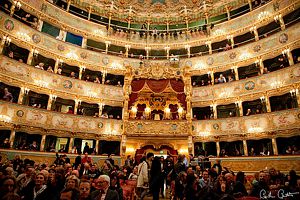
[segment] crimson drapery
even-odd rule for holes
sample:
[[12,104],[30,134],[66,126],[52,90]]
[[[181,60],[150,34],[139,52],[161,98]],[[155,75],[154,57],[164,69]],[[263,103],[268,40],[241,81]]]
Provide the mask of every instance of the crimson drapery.
[[[131,88],[132,92],[130,95],[130,98],[128,106],[130,110],[130,108],[134,103],[137,100],[139,92],[146,86],[148,86],[153,93],[163,93],[165,89],[169,86],[171,87],[173,91],[177,94],[178,103],[182,105],[185,110],[186,108],[186,100],[185,102],[186,97],[184,93],[184,84],[182,80],[170,79],[157,80],[149,79],[140,79],[138,80],[133,80],[131,84]],[[171,106],[170,108],[171,110],[173,119],[176,119],[177,114],[178,115],[177,111],[178,107],[176,105],[175,107]],[[144,106],[138,106],[137,110],[138,108],[137,118],[140,118],[145,108]]]
[[177,93],[183,93],[184,91],[184,84],[182,80],[170,79],[157,80],[151,79],[140,79],[138,80],[133,80],[131,84],[131,88],[133,93],[139,92],[141,90],[147,85],[154,93],[160,93],[164,91],[167,87],[169,84],[173,90]]

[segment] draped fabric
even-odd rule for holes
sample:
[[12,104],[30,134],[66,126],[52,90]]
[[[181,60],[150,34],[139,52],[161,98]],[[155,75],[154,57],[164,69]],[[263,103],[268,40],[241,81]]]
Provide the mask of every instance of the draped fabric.
[[[159,80],[149,79],[140,79],[138,80],[133,80],[131,86],[132,94],[131,92],[130,97],[128,105],[128,109],[132,108],[131,107],[135,102],[138,98],[140,92],[141,93],[143,89],[143,88],[148,87],[154,93],[162,93],[166,90],[165,89],[169,87],[173,90],[177,97],[178,101],[178,103],[182,105],[185,110],[187,108],[186,103],[186,97],[184,93],[184,84],[182,80],[170,79]],[[172,114],[172,119],[176,119],[178,116],[177,109],[178,111],[178,106],[176,105],[170,105],[170,109]],[[138,119],[142,116],[146,106],[144,105],[138,105],[137,109],[138,111],[136,116]],[[159,113],[157,114],[163,115],[164,111],[159,111]],[[151,117],[154,114],[152,110]]]
[[155,93],[159,93],[163,92],[169,85],[176,93],[183,93],[184,91],[184,83],[181,81],[183,80],[169,79],[158,80],[150,79],[141,79],[137,80],[133,80],[131,86],[132,92],[135,93],[141,91],[146,85]]
[[141,79],[137,80],[133,80],[131,84],[131,86],[132,92],[137,92],[143,89],[144,86],[146,81],[145,79]]

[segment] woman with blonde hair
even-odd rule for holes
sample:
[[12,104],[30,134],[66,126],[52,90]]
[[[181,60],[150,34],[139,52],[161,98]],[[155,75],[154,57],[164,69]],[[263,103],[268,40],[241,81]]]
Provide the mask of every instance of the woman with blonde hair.
[[79,184],[80,180],[74,175],[70,175],[66,180],[65,188],[68,189],[75,189],[79,190]]

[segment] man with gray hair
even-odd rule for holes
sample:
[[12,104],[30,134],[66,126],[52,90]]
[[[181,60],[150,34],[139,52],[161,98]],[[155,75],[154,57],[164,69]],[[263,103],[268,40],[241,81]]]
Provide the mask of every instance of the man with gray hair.
[[91,193],[91,199],[94,200],[119,200],[119,196],[117,192],[113,190],[109,189],[110,183],[110,177],[106,175],[100,175],[98,179],[95,180],[95,186],[93,186],[97,189],[95,191]]

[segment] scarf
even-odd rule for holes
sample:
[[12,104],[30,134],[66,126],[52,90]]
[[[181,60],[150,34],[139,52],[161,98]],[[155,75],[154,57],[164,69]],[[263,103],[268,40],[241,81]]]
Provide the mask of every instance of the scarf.
[[34,196],[33,200],[35,200],[37,196],[43,192],[47,187],[47,185],[44,185],[36,192],[35,186],[33,192],[34,192]]

